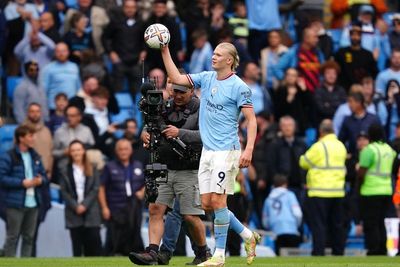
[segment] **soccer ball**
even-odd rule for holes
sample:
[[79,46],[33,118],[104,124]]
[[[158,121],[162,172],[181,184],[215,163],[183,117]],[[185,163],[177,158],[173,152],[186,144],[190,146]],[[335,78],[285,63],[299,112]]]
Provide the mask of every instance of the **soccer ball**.
[[170,34],[168,28],[162,24],[152,24],[145,30],[144,35],[144,40],[149,47],[155,49],[159,49],[163,46],[167,45],[169,43],[170,39]]

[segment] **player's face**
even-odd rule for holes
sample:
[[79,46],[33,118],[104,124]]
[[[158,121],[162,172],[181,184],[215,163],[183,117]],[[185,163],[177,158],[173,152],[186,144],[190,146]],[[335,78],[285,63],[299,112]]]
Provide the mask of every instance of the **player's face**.
[[222,48],[219,46],[217,46],[214,51],[212,58],[212,66],[216,71],[221,70],[227,68],[231,68],[232,62],[233,62],[233,58],[231,57],[226,49]]

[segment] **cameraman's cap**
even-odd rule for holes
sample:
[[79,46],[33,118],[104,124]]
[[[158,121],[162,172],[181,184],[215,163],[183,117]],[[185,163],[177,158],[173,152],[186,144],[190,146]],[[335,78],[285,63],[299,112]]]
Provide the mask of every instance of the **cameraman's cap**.
[[186,92],[190,90],[190,88],[185,86],[174,84],[172,84],[172,88],[173,90],[177,90],[182,92]]

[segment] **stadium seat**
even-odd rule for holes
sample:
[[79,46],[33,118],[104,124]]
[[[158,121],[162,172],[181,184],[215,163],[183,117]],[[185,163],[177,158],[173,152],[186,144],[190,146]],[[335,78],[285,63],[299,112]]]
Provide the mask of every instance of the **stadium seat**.
[[342,29],[331,29],[327,31],[329,32],[328,33],[331,37],[333,41],[333,51],[336,52],[340,47],[340,41],[342,34]]
[[8,100],[12,103],[14,92],[16,88],[22,80],[22,77],[18,76],[9,76],[6,81],[7,93]]
[[133,109],[134,105],[134,103],[130,94],[128,93],[116,93],[115,95],[118,105],[119,106],[121,110],[126,109]]
[[6,124],[1,127],[0,128],[0,153],[3,152],[4,152],[12,148],[13,144],[14,134],[14,132],[18,125],[14,124]]
[[121,109],[119,113],[111,116],[111,122],[114,123],[122,123],[127,119],[134,118],[134,114],[132,109]]

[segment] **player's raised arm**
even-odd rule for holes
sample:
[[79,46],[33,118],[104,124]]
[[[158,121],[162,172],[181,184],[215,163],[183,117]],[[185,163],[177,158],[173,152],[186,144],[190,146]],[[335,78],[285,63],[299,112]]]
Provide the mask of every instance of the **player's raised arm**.
[[161,48],[161,53],[162,57],[167,73],[168,77],[170,78],[172,83],[188,87],[192,86],[189,81],[187,76],[180,73],[178,69],[172,59],[168,46],[165,46]]

